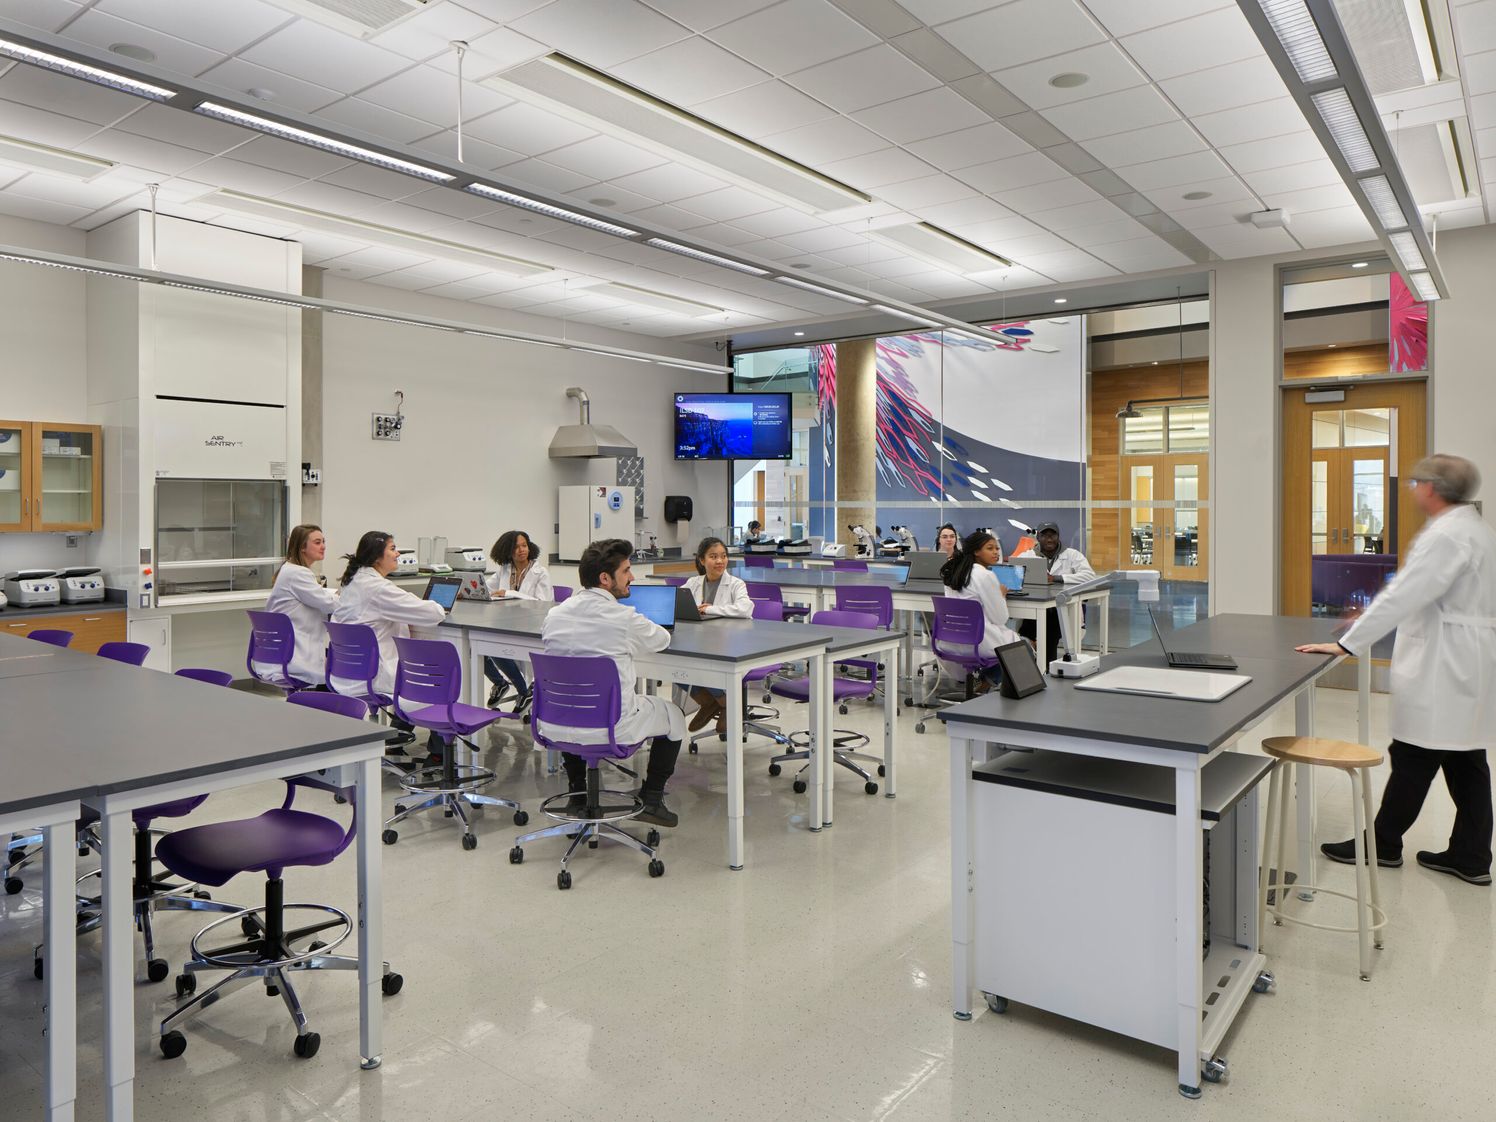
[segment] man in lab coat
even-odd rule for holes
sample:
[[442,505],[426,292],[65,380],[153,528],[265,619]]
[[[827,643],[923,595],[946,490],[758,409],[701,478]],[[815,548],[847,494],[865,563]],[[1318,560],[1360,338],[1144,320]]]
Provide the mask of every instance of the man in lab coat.
[[[685,731],[685,718],[679,707],[662,697],[637,693],[634,655],[667,649],[671,633],[625,604],[633,578],[631,567],[632,544],[620,538],[590,543],[578,564],[582,590],[551,610],[541,630],[545,654],[577,656],[605,656],[616,662],[620,683],[621,716],[614,732],[617,744],[637,743],[652,738],[647,769],[639,794],[645,805],[639,821],[674,828],[679,818],[664,805],[665,785],[672,775]],[[546,724],[540,730],[555,740],[586,744],[607,742],[607,734],[594,729],[574,729]],[[587,766],[581,756],[562,753],[570,792],[585,792]]]
[[[1479,486],[1479,475],[1471,461],[1452,455],[1433,455],[1416,464],[1409,482],[1414,499],[1429,520],[1415,539],[1399,572],[1337,643],[1297,647],[1305,652],[1360,655],[1393,629],[1397,630],[1391,663],[1390,772],[1375,823],[1378,863],[1389,867],[1401,866],[1403,835],[1415,821],[1434,778],[1441,769],[1457,812],[1448,846],[1442,852],[1418,851],[1418,864],[1480,886],[1491,884],[1493,822],[1491,780],[1486,750],[1496,739],[1496,533],[1469,502]],[[1344,863],[1355,863],[1353,841],[1322,844],[1324,855]]]
[[[1052,521],[1045,521],[1036,530],[1037,547],[1015,555],[1015,559],[1021,557],[1043,557],[1047,563],[1048,577],[1050,584],[1077,584],[1094,579],[1096,574],[1086,556],[1078,549],[1062,546],[1058,524]],[[1057,608],[1047,608],[1045,668],[1056,659],[1061,635]],[[1037,630],[1035,620],[1023,620],[1018,627],[1018,633],[1032,642],[1036,640]]]

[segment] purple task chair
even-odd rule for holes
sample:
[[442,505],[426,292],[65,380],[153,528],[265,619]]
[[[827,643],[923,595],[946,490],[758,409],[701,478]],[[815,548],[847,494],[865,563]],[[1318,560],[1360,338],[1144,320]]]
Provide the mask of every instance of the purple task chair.
[[101,644],[97,652],[97,656],[137,667],[142,666],[151,651],[148,645],[138,643],[115,641]]
[[69,646],[74,637],[74,632],[60,629],[36,629],[27,633],[25,637],[54,646],[65,648]]
[[287,694],[305,689],[311,684],[291,675],[289,668],[295,652],[295,636],[293,624],[289,616],[274,612],[246,610],[252,627],[245,661],[249,674],[256,680],[272,686]]
[[176,671],[175,676],[223,687],[231,686],[233,679],[231,674],[220,670],[205,668],[184,668]]
[[782,588],[778,584],[755,581],[745,581],[750,599],[756,603],[762,601],[771,601],[781,604],[783,620],[797,619],[803,620],[810,610],[808,607],[789,605],[784,604]]
[[557,585],[553,585],[553,598],[554,602],[559,604],[569,599],[572,594],[573,590],[570,586]]
[[[664,863],[656,856],[660,835],[652,828],[642,842],[613,823],[636,817],[644,807],[636,794],[602,789],[598,765],[604,760],[621,760],[633,756],[643,742],[618,744],[615,730],[621,714],[621,695],[617,666],[611,659],[599,656],[575,657],[537,654],[530,656],[534,673],[532,727],[535,741],[546,748],[580,756],[587,763],[587,785],[582,807],[576,807],[572,791],[553,796],[541,803],[541,810],[561,824],[519,836],[510,852],[510,863],[519,864],[524,860],[523,845],[546,837],[572,837],[572,841],[562,858],[557,880],[558,889],[570,889],[572,880],[567,864],[586,842],[591,848],[601,838],[619,842],[649,857],[648,873],[652,878],[664,875]],[[605,742],[584,744],[554,739],[545,731],[546,727],[593,731],[607,736]],[[627,800],[626,804],[602,804],[604,794]]]
[[[847,701],[859,698],[871,698],[878,688],[881,676],[878,664],[870,660],[855,659],[836,662],[833,673],[832,695],[842,714],[847,714]],[[876,794],[879,786],[870,773],[856,761],[862,760],[876,765],[879,776],[884,774],[885,766],[881,758],[855,750],[869,745],[870,737],[850,730],[832,730],[832,761],[862,777],[866,794]],[[802,773],[809,765],[811,733],[807,730],[790,734],[789,742],[795,750],[771,758],[769,774],[777,777],[784,762],[805,761],[792,786],[796,793],[803,793],[807,785]],[[812,625],[877,630],[877,617],[868,613],[837,610],[818,611],[811,619]],[[776,696],[807,703],[810,696],[810,681],[808,677],[775,682],[769,689]],[[867,677],[849,677],[834,671],[851,668],[867,672]]]
[[[781,664],[754,669],[746,672],[743,681],[743,727],[745,736],[753,734],[763,736],[783,746],[790,746],[789,738],[777,728],[765,722],[779,719],[778,709],[766,703],[772,698],[766,685],[763,705],[753,705],[748,699],[750,684],[769,681],[784,672],[785,666]],[[782,601],[776,598],[752,599],[751,588],[772,587],[775,593],[779,592],[778,586],[750,585],[750,597],[753,601],[753,619],[783,622],[785,609]],[[698,742],[714,736],[725,743],[726,733],[717,734],[712,728],[695,733],[688,745],[689,754],[698,754]]]
[[462,687],[461,663],[456,648],[448,641],[396,638],[399,661],[394,689],[393,711],[400,719],[434,734],[443,747],[440,764],[411,771],[401,777],[400,784],[409,796],[425,798],[418,803],[395,806],[395,813],[386,821],[382,837],[385,844],[394,845],[399,836],[392,826],[413,814],[436,807],[462,824],[462,848],[476,849],[477,839],[471,828],[467,808],[475,806],[501,806],[513,810],[514,825],[524,826],[529,817],[519,802],[476,793],[496,779],[493,771],[476,765],[455,763],[455,742],[460,739],[476,754],[480,749],[468,738],[501,718],[515,718],[519,715],[458,702]]
[[679,587],[684,585],[689,578],[676,576],[666,576],[661,578],[662,582],[666,585],[674,587]]
[[743,554],[743,561],[746,568],[765,568],[770,569],[774,568],[774,553],[762,553],[750,552]]
[[[999,664],[995,658],[981,655],[980,647],[985,637],[985,619],[980,602],[960,597],[938,596],[932,598],[934,612],[931,625],[931,649],[938,660],[962,667],[965,701],[973,698],[974,675]],[[925,700],[920,707],[928,712],[949,706],[950,702]],[[916,733],[925,732],[925,716],[916,725]]]
[[[348,847],[356,832],[358,810],[353,787],[342,792],[355,809],[347,827],[329,818],[291,808],[298,786],[323,787],[314,777],[289,778],[283,804],[254,818],[206,824],[174,832],[157,844],[157,858],[177,875],[216,886],[243,872],[263,872],[267,876],[264,907],[240,910],[207,926],[191,939],[192,956],[176,981],[179,1006],[160,1023],[160,1049],[167,1058],[179,1057],[186,1049],[186,1038],[176,1026],[243,982],[263,978],[266,993],[281,997],[296,1027],[295,1056],[310,1059],[320,1047],[320,1035],[310,1029],[290,977],[293,972],[316,970],[358,970],[358,958],[329,953],[351,933],[354,921],[345,911],[325,905],[285,903],[282,873],[286,867],[328,865]],[[352,720],[365,720],[368,709],[356,699],[311,691],[292,695],[290,702]],[[383,963],[382,991],[387,997],[399,992],[404,979]],[[197,973],[226,969],[230,973],[202,992],[197,992]],[[303,926],[287,929],[285,916],[292,910],[314,913],[318,918]],[[237,939],[204,950],[205,942],[232,923]]]
[[[328,641],[325,664],[327,689],[336,695],[360,701],[367,706],[370,719],[375,720],[388,713],[393,704],[393,698],[377,691],[375,684],[380,668],[379,640],[368,624],[326,622]],[[387,757],[382,762],[383,768],[402,778],[410,767]],[[394,743],[404,753],[414,738],[407,734]]]
[[833,571],[868,573],[868,565],[865,560],[857,559],[833,559],[832,564]]

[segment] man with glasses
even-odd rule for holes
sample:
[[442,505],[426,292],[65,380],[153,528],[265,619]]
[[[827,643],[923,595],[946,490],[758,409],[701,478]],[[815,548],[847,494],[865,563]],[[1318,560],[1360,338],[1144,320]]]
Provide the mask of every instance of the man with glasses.
[[[1435,776],[1442,771],[1457,813],[1446,850],[1417,852],[1418,864],[1477,885],[1491,885],[1493,822],[1491,780],[1486,750],[1496,739],[1496,533],[1471,504],[1480,476],[1471,461],[1452,455],[1432,455],[1415,464],[1409,484],[1414,500],[1429,521],[1415,538],[1399,572],[1336,643],[1299,646],[1301,652],[1361,655],[1383,636],[1396,629],[1391,668],[1390,771],[1374,826],[1379,866],[1401,867],[1403,836],[1416,819]],[[1354,840],[1321,845],[1326,857],[1354,865]]]

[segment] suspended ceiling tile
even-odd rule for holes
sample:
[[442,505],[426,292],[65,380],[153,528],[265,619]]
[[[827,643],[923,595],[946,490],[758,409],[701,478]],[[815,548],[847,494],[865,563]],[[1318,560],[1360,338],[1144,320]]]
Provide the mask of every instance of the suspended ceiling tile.
[[760,213],[775,207],[773,203],[758,194],[736,186],[729,186],[719,190],[679,200],[681,207],[714,221],[729,222],[747,215]]
[[596,67],[610,68],[686,37],[690,34],[685,27],[634,0],[555,0],[555,2],[508,23],[513,30]]
[[1298,249],[1298,244],[1287,231],[1278,228],[1260,229],[1248,223],[1237,222],[1195,231],[1195,235],[1211,249],[1225,258],[1230,259],[1288,252]]
[[345,158],[269,136],[259,136],[234,151],[234,159],[307,178],[314,178],[346,166],[352,162]]
[[973,197],[973,189],[950,176],[937,174],[904,181],[879,188],[879,193],[885,200],[905,210],[919,210],[925,207]]
[[1056,180],[1066,176],[1064,170],[1042,153],[1035,152],[960,169],[955,176],[980,191],[992,194]]
[[60,225],[67,225],[86,217],[93,208],[70,205],[22,196],[8,192],[0,193],[0,214]]
[[734,220],[734,226],[764,238],[776,238],[784,235],[798,233],[825,227],[819,220],[794,209],[781,207],[756,214],[742,216]]
[[707,37],[733,52],[776,74],[788,74],[878,43],[876,36],[825,0],[786,0],[713,29]]
[[1296,238],[1307,247],[1338,245],[1374,239],[1375,233],[1357,205],[1293,214],[1291,227]]
[[998,6],[1007,0],[899,0],[901,6],[929,26],[934,26]]
[[1471,54],[1485,51],[1496,50],[1496,3],[1477,3],[1457,4],[1453,13],[1459,36],[1460,48],[1464,53]]
[[493,30],[493,20],[475,11],[453,4],[434,4],[369,39],[376,45],[395,52],[411,60],[423,60],[451,50],[452,40],[472,41]]
[[1230,0],[1112,0],[1085,0],[1089,9],[1115,38],[1172,23],[1198,15],[1231,6]]
[[1170,212],[1171,219],[1187,230],[1193,231],[1248,221],[1251,214],[1261,209],[1253,199],[1219,202],[1207,202],[1202,205]]
[[921,217],[947,230],[977,224],[1004,220],[1012,217],[1012,211],[992,199],[982,196],[972,196],[942,203],[920,206],[919,211]]
[[[1140,191],[1147,199],[1162,210],[1170,213],[1210,203],[1217,204],[1228,202],[1254,201],[1248,187],[1235,177],[1222,177],[1213,179],[1197,181]],[[1186,194],[1204,192],[1209,197],[1202,199],[1186,199]]]
[[1117,274],[1117,270],[1088,253],[1076,250],[1065,252],[1031,255],[1018,263],[1061,282],[1089,279]]
[[158,105],[144,105],[140,110],[121,121],[116,127],[122,131],[159,140],[206,153],[218,154],[245,143],[257,135],[251,131],[203,117]]
[[693,37],[672,44],[611,69],[610,74],[661,99],[679,106],[689,106],[765,82],[770,77],[766,72],[705,39]]
[[[1152,236],[1147,228],[1130,217],[1103,217],[1101,221],[1082,225],[1071,225],[1068,221],[1063,225],[1047,222],[1043,213],[1035,216],[1038,221],[1052,226],[1068,240],[1081,248],[1090,249],[1094,246],[1148,237]],[[1096,204],[1081,204],[1090,207]]]
[[1027,216],[1040,209],[1049,209],[1098,201],[1101,196],[1077,179],[1066,178],[1011,190],[993,192],[994,197],[1005,206],[1017,213]]
[[573,122],[541,108],[521,102],[512,105],[469,122],[465,130],[468,134],[497,145],[531,155],[541,155],[551,150],[572,144],[597,134],[593,129]]
[[317,111],[317,116],[338,125],[360,131],[391,143],[406,144],[437,131],[432,122],[420,120],[352,96]]
[[207,154],[153,139],[113,130],[106,130],[89,139],[85,146],[89,154],[154,172],[167,177],[178,175],[210,158]]
[[988,72],[994,72],[1038,58],[1052,56],[1100,42],[1106,36],[1072,0],[1014,0],[1002,7],[968,16],[937,26],[935,30]]
[[1273,100],[1199,116],[1192,119],[1193,123],[1213,146],[1220,148],[1231,145],[1303,132],[1309,126],[1293,98],[1284,97]]
[[51,32],[57,31],[69,20],[76,17],[84,6],[82,0],[14,0],[7,8],[7,15],[19,22],[35,28]]
[[523,153],[499,146],[468,135],[464,135],[463,150],[463,159],[459,162],[457,152],[457,138],[455,130],[447,130],[415,141],[413,147],[434,153],[449,161],[459,163],[468,168],[483,171],[494,171],[525,159]]
[[908,144],[907,149],[936,167],[952,172],[993,160],[1023,154],[1032,150],[1028,144],[1002,125],[995,122],[988,122],[977,126]]
[[201,75],[204,79],[239,93],[248,94],[250,90],[268,90],[274,95],[266,104],[271,107],[280,106],[307,113],[313,112],[341,98],[342,92],[285,73],[249,62],[241,58],[231,58]]
[[1124,215],[1112,203],[1102,200],[1098,200],[1034,212],[1025,212],[1035,223],[1070,238],[1070,231],[1092,226],[1100,223],[1117,223],[1124,220]]
[[749,139],[756,140],[836,116],[833,110],[791,86],[777,80],[768,82],[693,105],[691,111],[701,117]]
[[1188,257],[1172,246],[1155,237],[1149,237],[1091,247],[1091,252],[1104,261],[1125,273],[1143,272],[1192,264]]
[[375,83],[409,67],[410,61],[392,52],[302,18],[292,23],[246,49],[239,55],[246,61],[285,73],[315,75],[318,83],[348,94]]
[[895,100],[852,114],[853,119],[895,144],[903,144],[935,137],[988,122],[988,115],[952,89],[944,86]]
[[[468,49],[463,58],[463,74],[465,79],[476,82],[489,78],[502,71],[550,53],[549,47],[502,26],[483,35],[468,40]],[[457,71],[457,58],[452,50],[429,59],[425,65],[454,76]]]
[[1208,13],[1121,38],[1121,45],[1153,80],[1158,82],[1181,75],[1201,71],[1261,55],[1262,47],[1244,16],[1234,4]]
[[887,141],[857,123],[842,117],[834,117],[763,137],[759,142],[765,147],[790,159],[812,166],[818,167],[889,148]]
[[1043,116],[1072,139],[1080,142],[1144,127],[1178,121],[1180,116],[1164,97],[1152,85],[1139,85],[1132,88],[1049,108],[1043,111]]
[[1297,164],[1324,157],[1324,149],[1317,136],[1306,130],[1298,133],[1224,147],[1219,150],[1221,157],[1237,171],[1242,173]]
[[[1023,63],[998,72],[994,78],[1032,108],[1041,110],[1068,103],[1093,98],[1144,84],[1148,79],[1116,45],[1108,41],[1043,60]],[[1057,87],[1050,84],[1050,80],[1060,74],[1083,74],[1087,80],[1079,86]]]
[[575,193],[573,197],[599,210],[606,211],[610,210],[619,215],[629,214],[658,205],[659,200],[619,188],[616,180],[611,182],[602,182],[589,185],[584,189]]
[[141,108],[144,104],[139,98],[31,66],[7,63],[11,68],[0,77],[0,99],[47,109],[66,116],[98,125],[107,125]]
[[843,113],[850,113],[935,88],[940,84],[934,77],[887,44],[880,44],[861,51],[790,74],[785,78],[789,83]]
[[614,178],[611,185],[652,198],[659,202],[669,202],[718,189],[728,184],[724,181],[680,163],[665,163],[656,167]]
[[1208,179],[1229,177],[1232,171],[1219,156],[1210,152],[1197,152],[1165,159],[1136,163],[1118,167],[1117,174],[1139,191]]
[[1272,100],[1283,96],[1287,89],[1271,61],[1263,54],[1220,66],[1166,80],[1159,83],[1165,94],[1189,117]]
[[1178,120],[1103,137],[1098,137],[1082,142],[1082,146],[1106,167],[1117,168],[1137,163],[1166,159],[1201,151],[1205,146],[1193,129],[1182,121]]
[[385,201],[378,197],[319,181],[298,184],[276,196],[276,202],[285,202],[341,216],[362,217],[367,211]]
[[879,151],[823,165],[818,169],[840,181],[865,190],[873,191],[880,187],[930,173],[930,166],[902,149],[890,148]]
[[426,181],[371,166],[355,163],[321,177],[320,181],[390,200],[402,199],[425,191],[430,186]]
[[600,134],[567,146],[550,151],[545,156],[545,161],[587,176],[593,181],[606,180],[660,165],[665,160],[655,152],[614,136]]
[[59,148],[73,148],[98,131],[99,126],[70,117],[14,102],[5,102],[0,107],[0,133]]
[[770,6],[778,0],[647,0],[651,7],[695,31],[708,31],[725,23]]
[[[161,26],[172,26],[160,18],[161,13],[142,22],[134,22],[114,16],[96,8],[84,12],[68,25],[64,34],[66,38],[107,51],[111,46],[122,43],[144,48],[154,53],[156,65],[179,74],[196,75],[222,61],[226,52],[206,47],[158,30]],[[251,41],[247,39],[236,45],[235,49]]]
[[595,176],[567,169],[540,159],[528,159],[500,168],[501,177],[505,183],[521,188],[528,187],[564,194],[572,193],[595,181]]
[[[458,113],[457,78],[430,66],[416,66],[361,91],[358,96],[360,100],[444,127],[455,127]],[[512,99],[488,87],[469,80],[465,82],[462,94],[463,121],[467,122],[514,103]]]

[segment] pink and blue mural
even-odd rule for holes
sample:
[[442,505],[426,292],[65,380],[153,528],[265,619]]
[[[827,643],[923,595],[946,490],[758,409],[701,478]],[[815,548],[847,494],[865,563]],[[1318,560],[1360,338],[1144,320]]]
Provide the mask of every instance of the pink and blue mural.
[[1389,370],[1394,373],[1403,372],[1419,372],[1427,370],[1428,356],[1428,305],[1416,300],[1407,287],[1401,275],[1394,272],[1389,278]]

